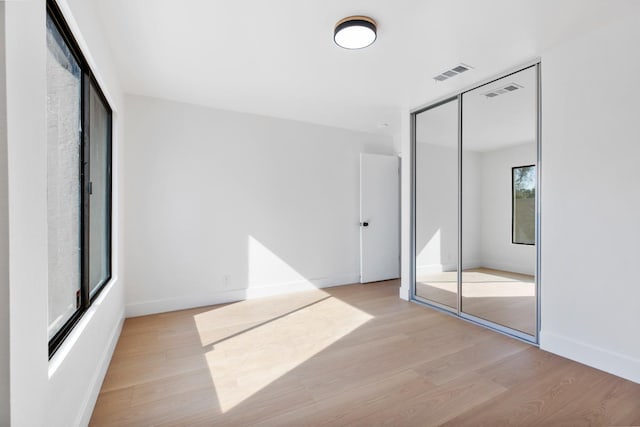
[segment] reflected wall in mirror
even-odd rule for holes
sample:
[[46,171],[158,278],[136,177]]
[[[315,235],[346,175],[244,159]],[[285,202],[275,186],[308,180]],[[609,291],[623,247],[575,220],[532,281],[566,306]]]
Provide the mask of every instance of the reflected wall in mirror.
[[415,292],[416,296],[456,310],[458,306],[458,281],[457,272],[458,250],[458,100],[454,99],[415,115],[416,142],[415,149],[415,232],[416,252],[415,267],[416,277]]
[[536,315],[537,305],[535,278],[536,265],[535,231],[535,215],[537,144],[537,84],[536,67],[531,67],[463,94],[462,153],[462,287],[461,312],[531,335],[535,337],[537,321]]

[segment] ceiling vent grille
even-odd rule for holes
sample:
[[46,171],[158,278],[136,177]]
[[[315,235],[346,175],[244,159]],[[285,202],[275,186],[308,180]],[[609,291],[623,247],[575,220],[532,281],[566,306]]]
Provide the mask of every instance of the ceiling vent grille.
[[483,94],[484,96],[488,98],[492,98],[524,88],[523,87],[523,86],[515,83],[511,83],[504,86],[497,88]]
[[448,70],[447,70],[436,76],[432,78],[437,81],[443,81],[456,76],[474,68],[470,66],[462,63]]

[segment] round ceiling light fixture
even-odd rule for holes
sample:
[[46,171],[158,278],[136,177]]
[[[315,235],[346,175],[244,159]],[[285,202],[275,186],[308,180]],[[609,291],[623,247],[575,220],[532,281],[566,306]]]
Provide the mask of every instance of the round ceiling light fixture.
[[377,35],[376,22],[371,18],[364,16],[350,16],[338,21],[334,29],[334,40],[337,45],[346,49],[361,49],[371,45],[376,39]]

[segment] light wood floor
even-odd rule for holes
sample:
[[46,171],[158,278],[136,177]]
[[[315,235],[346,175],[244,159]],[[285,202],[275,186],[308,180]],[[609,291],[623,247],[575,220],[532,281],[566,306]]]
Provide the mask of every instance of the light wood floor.
[[563,426],[640,425],[640,385],[567,360],[453,317],[398,298],[398,282],[394,281],[371,284],[346,286],[224,305],[127,319],[91,419],[92,426],[169,426],[256,425],[279,426],[354,425],[428,426],[432,425],[473,426],[528,425]]
[[[534,276],[486,268],[477,268],[463,271],[462,276],[462,311],[470,314],[535,336],[536,320],[536,307],[535,284]],[[457,271],[425,274],[418,276],[416,284],[416,295],[446,305],[453,308],[457,308]]]

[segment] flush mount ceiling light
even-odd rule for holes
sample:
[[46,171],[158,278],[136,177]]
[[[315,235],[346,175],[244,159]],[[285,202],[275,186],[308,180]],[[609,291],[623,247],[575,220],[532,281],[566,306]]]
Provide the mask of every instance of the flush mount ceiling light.
[[350,16],[338,21],[334,29],[334,40],[337,45],[346,49],[361,49],[370,45],[375,41],[377,36],[376,23],[373,19],[365,16]]

